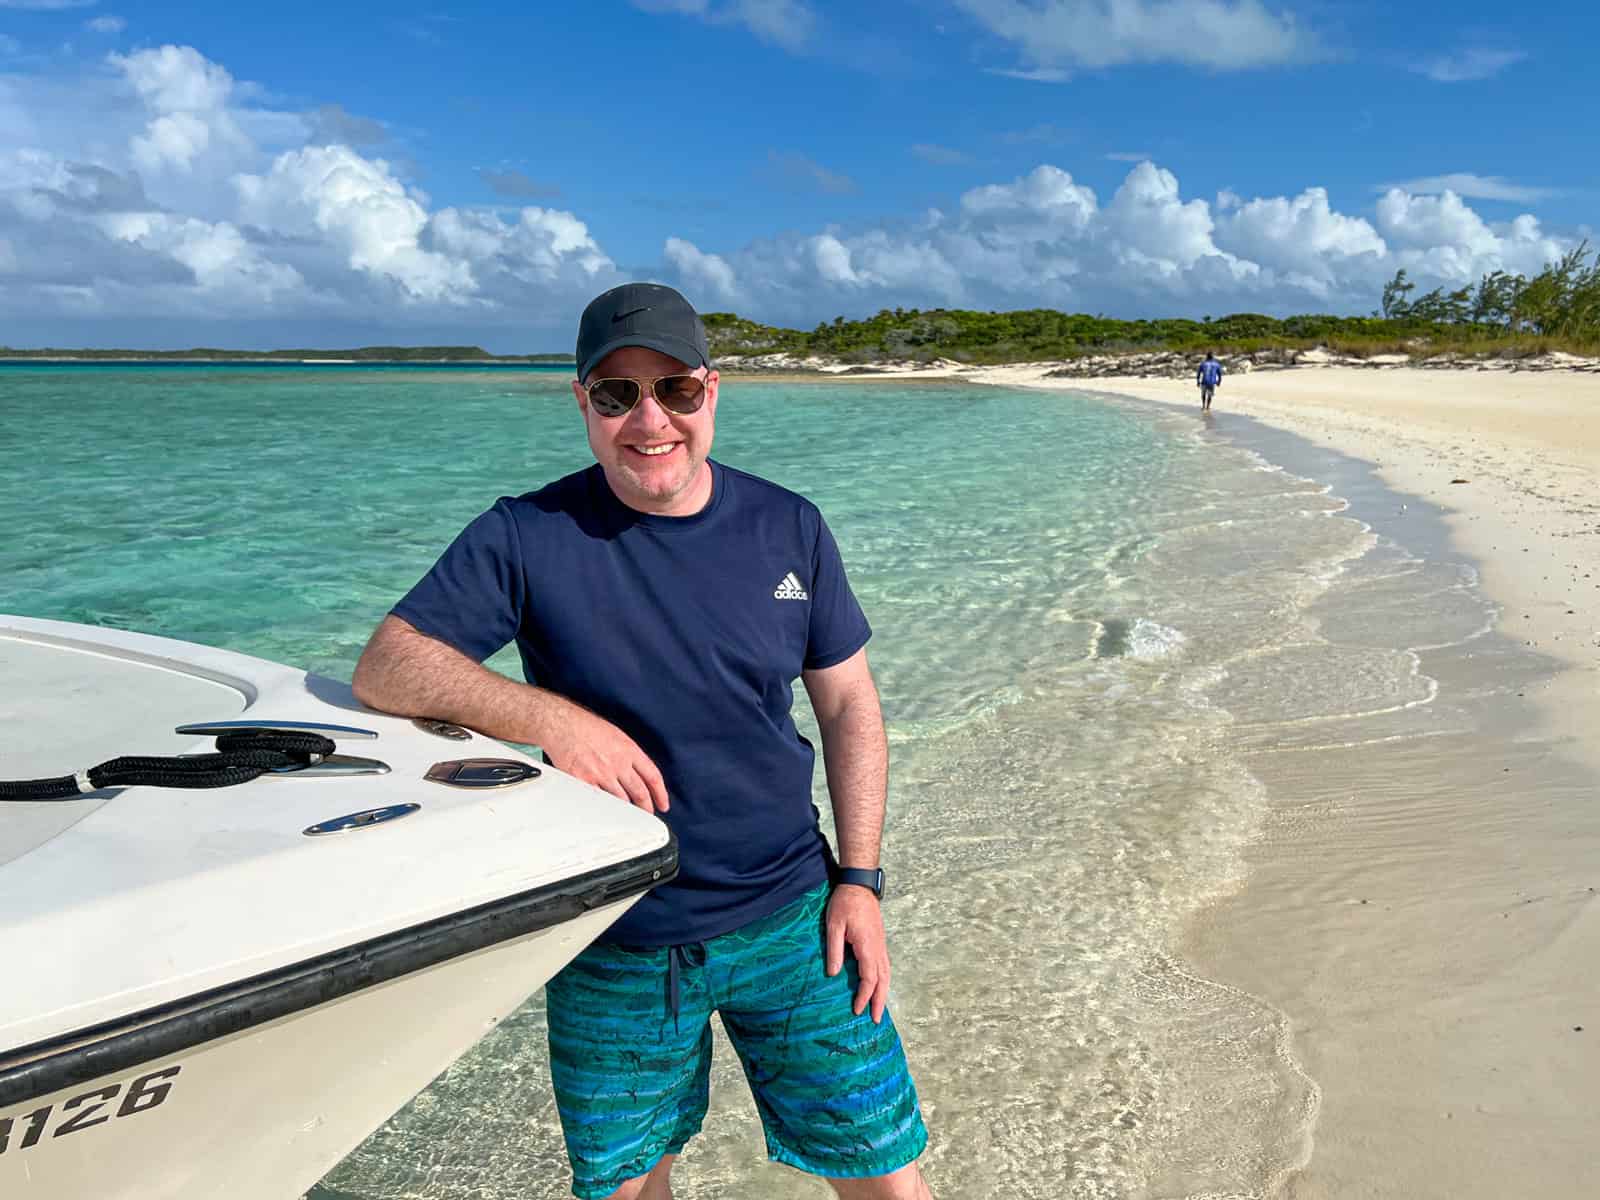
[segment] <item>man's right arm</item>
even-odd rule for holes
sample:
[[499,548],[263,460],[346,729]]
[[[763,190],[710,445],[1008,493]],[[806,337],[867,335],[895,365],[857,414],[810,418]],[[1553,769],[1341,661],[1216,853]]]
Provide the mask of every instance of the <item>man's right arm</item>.
[[667,812],[668,798],[660,772],[633,739],[610,722],[554,692],[515,681],[489,669],[444,642],[423,633],[391,613],[383,619],[362,654],[354,673],[353,690],[358,701],[378,710],[413,717],[425,716],[450,721],[502,740],[539,745],[555,766],[647,811]]

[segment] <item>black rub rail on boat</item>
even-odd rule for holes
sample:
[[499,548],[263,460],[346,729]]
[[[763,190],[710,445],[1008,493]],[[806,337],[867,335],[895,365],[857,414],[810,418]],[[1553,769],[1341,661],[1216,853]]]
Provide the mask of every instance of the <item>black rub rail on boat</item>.
[[154,1060],[169,1058],[191,1048],[497,944],[556,925],[671,880],[678,873],[678,842],[669,832],[668,844],[646,855],[374,939],[216,989],[24,1047],[0,1051],[0,1110]]

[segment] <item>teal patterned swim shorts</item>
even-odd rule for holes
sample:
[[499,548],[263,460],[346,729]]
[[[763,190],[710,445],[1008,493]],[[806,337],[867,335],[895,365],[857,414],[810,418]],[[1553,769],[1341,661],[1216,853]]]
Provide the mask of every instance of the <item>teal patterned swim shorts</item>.
[[771,1159],[829,1178],[857,1178],[887,1174],[917,1159],[928,1139],[899,1037],[886,1010],[881,1024],[851,1011],[859,975],[848,951],[844,970],[830,979],[824,972],[824,919],[829,890],[825,885],[737,931],[688,946],[637,948],[598,944],[587,949],[546,986],[552,1080],[579,1198],[597,1200],[652,1169],[664,1155],[677,1154],[700,1128],[707,1109],[712,1046],[711,1013],[718,1012],[754,1093]]

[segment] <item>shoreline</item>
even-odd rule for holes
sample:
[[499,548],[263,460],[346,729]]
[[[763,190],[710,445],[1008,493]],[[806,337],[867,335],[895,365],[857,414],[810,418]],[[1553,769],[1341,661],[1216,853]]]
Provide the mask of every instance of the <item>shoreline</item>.
[[[1316,1115],[1287,1156],[1301,1162],[1267,1193],[1293,1200],[1433,1196],[1473,1200],[1528,1194],[1560,1200],[1600,1194],[1591,1115],[1600,1102],[1600,903],[1600,602],[1600,383],[1586,359],[1530,370],[1310,363],[1229,374],[1208,417],[1200,414],[1191,374],[1052,376],[1059,364],[972,368],[951,363],[860,374],[816,372],[819,381],[962,383],[1115,396],[1191,415],[1209,430],[1258,450],[1276,436],[1284,458],[1346,499],[1379,538],[1467,564],[1495,613],[1488,633],[1459,644],[1416,648],[1418,671],[1438,682],[1433,724],[1399,722],[1393,735],[1307,753],[1257,749],[1239,756],[1270,797],[1262,830],[1246,848],[1243,886],[1195,915],[1175,950],[1199,975],[1259,997],[1288,1020],[1290,1054],[1317,1087]],[[1161,1195],[1182,1193],[1183,1180],[1164,1180]]]
[[[1227,377],[1210,420],[1242,415],[1365,463],[1394,491],[1441,504],[1456,547],[1480,569],[1484,589],[1502,611],[1496,628],[1596,679],[1552,682],[1546,715],[1576,741],[1600,724],[1581,722],[1567,698],[1590,701],[1600,717],[1600,381],[1583,377],[1600,371],[1600,360],[1575,360],[1535,371],[1405,366],[1394,363],[1358,368],[1318,361]],[[1143,375],[1055,375],[1062,362],[977,367],[946,361],[928,366],[908,363],[859,375],[843,369],[758,371],[725,376],[734,381],[803,382],[967,383],[1051,391],[1111,393],[1199,415],[1192,379]],[[1589,760],[1600,767],[1600,745]]]
[[1322,1092],[1308,1160],[1274,1192],[1298,1200],[1369,1196],[1585,1196],[1600,1193],[1600,1167],[1589,1145],[1589,1115],[1600,1100],[1600,1004],[1592,974],[1600,953],[1600,815],[1592,812],[1600,778],[1600,499],[1600,382],[1569,375],[1508,377],[1464,372],[1322,368],[1233,377],[1203,419],[1188,381],[1121,378],[1074,381],[1008,367],[964,374],[973,382],[1118,395],[1190,412],[1210,429],[1262,451],[1262,439],[1288,435],[1323,458],[1318,473],[1380,537],[1473,564],[1481,591],[1497,608],[1490,633],[1460,644],[1418,648],[1419,671],[1439,681],[1438,729],[1302,753],[1244,752],[1243,759],[1271,797],[1264,829],[1246,849],[1247,875],[1242,889],[1196,916],[1179,951],[1202,975],[1260,996],[1289,1017],[1293,1054]]
[[[838,369],[754,372],[730,378],[789,383],[977,384],[1119,397],[1190,415],[1206,429],[1332,487],[1380,539],[1473,572],[1475,590],[1495,608],[1489,630],[1462,643],[1414,646],[1418,672],[1437,682],[1436,699],[1385,732],[1380,721],[1344,745],[1251,748],[1238,755],[1270,797],[1262,829],[1246,848],[1242,887],[1194,915],[1175,951],[1201,976],[1260,998],[1288,1020],[1290,1053],[1317,1089],[1316,1116],[1284,1157],[1301,1164],[1274,1182],[1267,1195],[1302,1200],[1341,1200],[1354,1195],[1496,1200],[1513,1194],[1558,1198],[1600,1195],[1600,1159],[1592,1151],[1592,1113],[1600,1101],[1600,987],[1593,982],[1600,932],[1600,636],[1600,384],[1593,361],[1573,359],[1529,369],[1312,362],[1229,374],[1210,414],[1201,417],[1191,373],[1053,375],[1062,363],[975,367],[950,362],[857,373]],[[1188,1194],[1174,1177],[1155,1194]]]
[[[1055,380],[1164,379],[1193,382],[1199,356],[1193,353],[1161,350],[1143,351],[1126,350],[1058,359],[979,364],[944,358],[932,360],[885,360],[874,363],[856,363],[815,355],[801,357],[791,354],[719,355],[714,364],[725,377],[742,379],[799,377],[838,380],[900,379],[914,376],[975,378],[992,372],[1017,373],[1055,387]],[[1401,353],[1358,355],[1333,351],[1319,346],[1305,349],[1283,348],[1243,351],[1223,350],[1220,359],[1230,379],[1287,372],[1333,369],[1369,371],[1463,371],[1511,375],[1548,372],[1600,374],[1600,358],[1555,351],[1525,354],[1446,351],[1424,356]]]
[[[1600,721],[1575,721],[1583,704],[1600,707],[1600,381],[1566,375],[1515,378],[1418,371],[1353,375],[1336,367],[1235,380],[1229,408],[1211,410],[1214,422],[1236,412],[1372,466],[1379,479],[1395,491],[1442,506],[1452,542],[1480,571],[1483,590],[1502,609],[1495,626],[1505,635],[1572,668],[1541,692],[1543,715],[1578,747]],[[1103,390],[1198,413],[1187,384],[1118,377],[1097,382]]]

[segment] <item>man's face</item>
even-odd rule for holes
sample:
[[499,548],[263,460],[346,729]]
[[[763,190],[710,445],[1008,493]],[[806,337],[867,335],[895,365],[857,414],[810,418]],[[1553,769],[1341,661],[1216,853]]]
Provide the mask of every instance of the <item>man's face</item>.
[[[712,446],[718,383],[717,372],[692,368],[669,356],[644,347],[625,347],[611,353],[592,369],[585,383],[604,378],[632,378],[639,381],[644,394],[630,411],[619,417],[605,417],[594,410],[582,385],[574,380],[574,392],[584,416],[589,444],[615,496],[637,511],[666,515],[689,515],[700,510],[710,498],[710,472],[705,460]],[[691,373],[706,379],[705,397],[699,410],[687,416],[670,412],[661,407],[647,381],[657,377]]]

